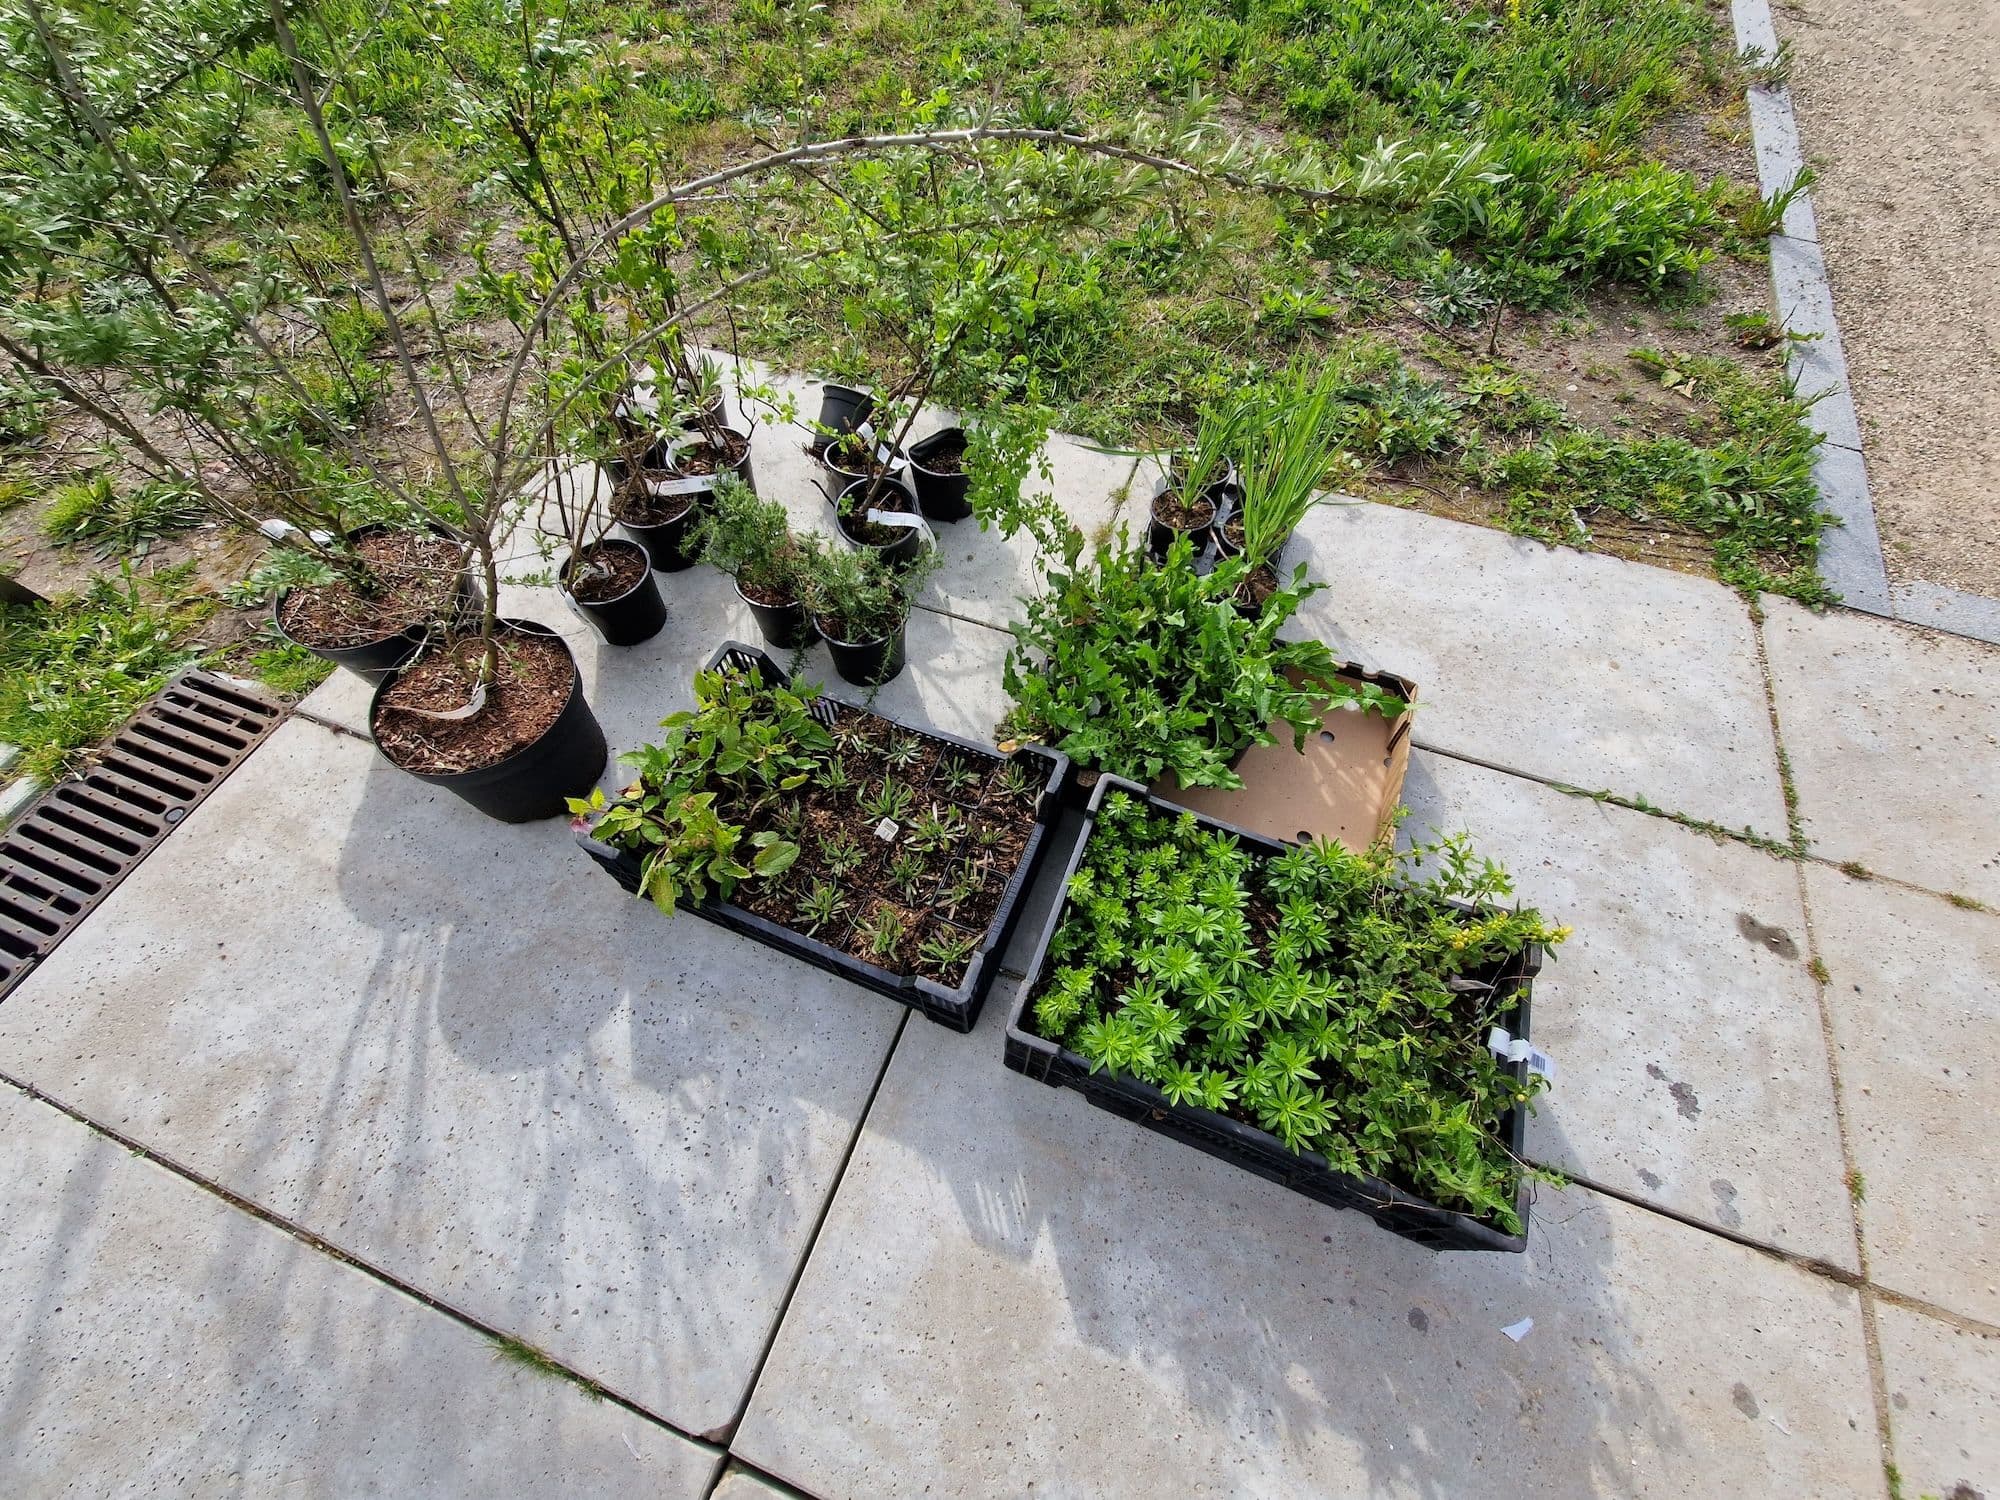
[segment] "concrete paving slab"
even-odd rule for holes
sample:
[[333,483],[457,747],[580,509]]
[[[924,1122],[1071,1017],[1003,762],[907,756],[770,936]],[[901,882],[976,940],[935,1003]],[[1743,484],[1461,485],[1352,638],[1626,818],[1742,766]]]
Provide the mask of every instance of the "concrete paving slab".
[[1905,1494],[1960,1500],[2000,1492],[2000,1336],[1964,1329],[1890,1303],[1877,1303],[1876,1316],[1890,1406],[1892,1443]]
[[[563,823],[501,826],[386,765],[366,743],[297,720],[278,730],[0,1009],[0,1066],[467,1312],[532,1343],[691,1433],[709,1432],[735,1415],[901,1013],[896,1005],[693,918],[667,919],[621,892],[576,849]],[[619,739],[641,718],[636,695],[605,717]]]
[[1420,684],[1417,742],[1523,772],[1630,795],[1719,823],[1782,835],[1786,818],[1752,628],[1742,603],[1720,584],[1613,558],[1548,547],[1488,529],[1380,505],[1321,507],[1310,515],[1288,555],[1332,586],[1306,603],[1301,626],[1372,667],[1400,672]]
[[1855,881],[1833,870],[1809,866],[1806,884],[1819,950],[1829,974],[1828,1000],[1854,1159],[1866,1182],[1861,1219],[1873,1277],[1881,1284],[1990,1322],[2000,1324],[2000,1141],[1992,1130],[1993,1080],[2000,1075],[2000,918],[1880,883]]
[[1557,792],[1537,783],[1421,751],[1413,755],[1406,788],[1405,842],[1462,830],[1513,875],[1520,898],[1575,929],[1536,982],[1531,1033],[1558,1062],[1559,1076],[1528,1127],[1530,1157],[1695,1220],[1849,1268],[1858,1268],[1823,1027],[1808,963],[1806,926],[1794,866],[1743,845],[1713,840],[1663,819]]
[[[1707,1494],[1863,1493],[1881,1482],[1855,1293],[1658,1215],[1582,1190],[1543,1194],[1526,1256],[1435,1254],[1293,1194],[1001,1068],[996,1053],[1009,994],[997,993],[973,1042],[907,1030],[732,1447],[757,1467],[824,1497],[1049,1493],[1100,1496],[1508,1495],[1680,1493],[1693,1475]],[[1531,1316],[1535,1325],[1518,1344],[1500,1330]]]
[[1868,868],[1936,891],[1956,891],[2000,906],[2000,647],[1839,611],[1817,615],[1789,601],[1767,598],[1764,633],[1779,724],[1798,792],[1801,818],[1816,852],[1836,862],[1857,861]]
[[743,1469],[732,1468],[723,1475],[709,1500],[796,1500],[799,1492],[773,1484]]
[[126,1151],[51,1107],[10,1089],[0,1089],[0,1176],[9,1210],[0,1219],[0,1468],[9,1496],[230,1494],[508,1496],[640,1493],[693,1500],[707,1491],[721,1457],[613,1403],[592,1400],[570,1382],[497,1360],[493,1343],[462,1325]]

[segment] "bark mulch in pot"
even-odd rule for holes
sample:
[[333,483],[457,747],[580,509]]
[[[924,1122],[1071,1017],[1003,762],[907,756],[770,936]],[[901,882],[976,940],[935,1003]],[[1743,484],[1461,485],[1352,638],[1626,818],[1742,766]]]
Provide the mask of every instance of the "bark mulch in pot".
[[640,482],[631,484],[622,490],[613,501],[612,516],[618,522],[646,526],[665,525],[685,515],[696,501],[692,494],[655,495],[645,487],[643,480],[649,476],[665,480],[681,477],[669,471],[652,470],[641,472]]
[[935,474],[954,475],[964,472],[964,458],[967,445],[962,437],[943,441],[934,446],[925,448],[921,459],[917,461],[923,469]]
[[369,645],[441,617],[451,604],[464,568],[464,546],[451,539],[418,532],[382,531],[353,539],[352,550],[381,585],[378,593],[366,595],[346,580],[294,588],[286,593],[277,612],[280,626],[288,637],[308,647],[335,650]]
[[499,668],[481,713],[464,721],[438,720],[399,710],[412,708],[440,712],[461,708],[471,701],[484,648],[477,636],[456,640],[415,660],[382,695],[372,725],[378,747],[398,767],[429,774],[448,774],[490,767],[535,743],[557,722],[571,694],[576,668],[559,640],[526,634],[502,634],[498,639]]
[[1190,504],[1176,491],[1168,491],[1153,502],[1153,515],[1157,521],[1177,531],[1193,531],[1209,524],[1214,518],[1216,507],[1212,500],[1201,498]]
[[581,603],[597,603],[621,597],[638,584],[649,571],[650,563],[643,549],[629,545],[610,546],[600,544],[585,549],[567,572],[565,584],[572,597]]
[[720,434],[726,452],[719,452],[713,440],[702,438],[676,451],[673,461],[676,475],[687,477],[711,475],[740,465],[749,452],[749,441],[740,434],[725,431]]

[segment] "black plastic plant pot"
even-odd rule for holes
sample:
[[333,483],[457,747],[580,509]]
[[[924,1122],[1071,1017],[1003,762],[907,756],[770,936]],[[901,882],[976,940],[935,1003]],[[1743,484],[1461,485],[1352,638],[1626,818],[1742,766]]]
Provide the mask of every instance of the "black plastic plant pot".
[[[275,632],[283,639],[376,685],[412,658],[438,624],[451,624],[465,619],[475,612],[484,597],[473,581],[469,565],[458,577],[450,610],[445,619],[418,622],[375,641],[349,647],[324,647],[300,640],[286,631],[282,623],[284,603],[292,591],[288,588],[274,596],[272,603],[272,622]],[[345,533],[348,542],[391,529],[383,524],[370,524]]]
[[636,645],[657,635],[667,621],[667,606],[645,548],[634,542],[611,538],[598,544],[598,549],[629,549],[647,565],[637,582],[618,595],[608,599],[585,601],[570,593],[569,580],[565,578],[562,591],[565,600],[607,644],[622,647]]
[[[617,524],[633,540],[643,547],[654,570],[662,572],[680,572],[692,567],[696,560],[691,545],[693,530],[699,518],[698,493],[683,491],[678,495],[686,504],[666,520],[658,522],[644,522],[618,517]],[[641,471],[649,491],[667,508],[675,497],[659,495],[656,487],[672,478],[661,471]]]
[[781,650],[793,651],[805,648],[819,638],[819,633],[804,605],[797,601],[780,604],[768,604],[752,598],[744,592],[739,581],[736,587],[739,596],[750,610],[760,633],[766,644]]
[[742,458],[708,474],[683,474],[679,468],[682,453],[707,441],[702,433],[692,428],[666,446],[661,456],[667,474],[655,477],[649,484],[655,494],[690,493],[702,498],[712,492],[718,479],[724,475],[733,475],[755,493],[756,489],[752,459],[752,433],[726,423],[720,430],[742,441]]
[[913,444],[908,451],[912,484],[922,513],[931,520],[953,522],[971,517],[972,509],[968,499],[970,477],[962,468],[957,472],[939,472],[926,467],[926,458],[955,445],[963,455],[967,435],[959,427],[948,427]]
[[892,632],[875,640],[860,642],[848,642],[837,639],[821,620],[815,623],[828,648],[836,672],[844,681],[858,686],[875,687],[892,680],[902,672],[906,664],[906,641],[908,616]]
[[[588,795],[608,764],[608,746],[601,728],[584,695],[581,674],[568,647],[557,632],[538,622],[503,618],[501,627],[523,633],[545,636],[560,643],[572,669],[570,691],[557,719],[537,740],[490,766],[448,773],[424,772],[397,767],[415,778],[453,793],[484,814],[506,823],[525,823],[566,813],[568,798]],[[370,703],[369,722],[372,735],[382,698],[397,679],[393,673],[378,685]]]
[[822,386],[821,404],[814,447],[816,451],[825,447],[835,436],[847,434],[859,428],[874,410],[874,397],[864,390],[830,382]]
[[1176,527],[1161,518],[1159,509],[1161,501],[1174,491],[1164,485],[1154,496],[1149,516],[1148,535],[1148,551],[1156,558],[1164,559],[1175,541],[1184,536],[1191,538],[1194,556],[1199,559],[1207,550],[1215,532],[1215,522],[1220,508],[1216,501],[1205,494],[1204,498],[1209,508],[1209,520],[1197,526],[1186,528]]
[[[862,497],[868,493],[872,480],[860,479],[849,484],[833,502],[835,525],[841,536],[853,546],[875,552],[883,564],[891,568],[900,569],[913,564],[921,555],[928,542],[921,527],[902,528],[901,533],[894,541],[886,543],[864,540],[849,527],[849,508],[859,509]],[[870,508],[895,510],[899,513],[912,514],[894,506],[883,506],[881,499],[907,497],[901,486],[891,482],[884,487],[895,492],[886,498],[878,494],[877,504]]]
[[[1108,775],[1099,777],[1085,812],[1083,830],[1055,889],[1065,892],[1048,916],[1024,971],[1030,976],[1007,1023],[1005,1066],[1054,1087],[1072,1087],[1103,1109],[1189,1145],[1320,1203],[1367,1213],[1378,1226],[1431,1249],[1520,1252],[1526,1249],[1531,1203],[1524,1183],[1514,1205],[1522,1230],[1516,1235],[1431,1203],[1384,1180],[1340,1172],[1317,1153],[1291,1151],[1273,1135],[1225,1115],[1175,1103],[1150,1084],[1107,1071],[1093,1072],[1085,1058],[1044,1038],[1031,1029],[1032,1006],[1049,968],[1051,945],[1069,909],[1068,884],[1079,869],[1105,796],[1113,789],[1122,790],[1162,817],[1180,817],[1186,810],[1154,796],[1135,783]],[[1525,1041],[1529,1033],[1532,985],[1544,955],[1537,944],[1490,970],[1473,976],[1493,983],[1509,1033]],[[1199,814],[1191,814],[1201,826],[1231,834],[1252,856],[1275,857],[1292,846]],[[1516,1159],[1523,1156],[1527,1111],[1517,1105],[1500,1122],[1501,1136]],[[1525,1090],[1528,1064],[1524,1060],[1511,1065],[1516,1082]]]
[[[838,948],[726,901],[714,900],[678,909],[740,934],[901,1003],[960,1033],[972,1030],[998,971],[1060,810],[1059,788],[1069,774],[1067,757],[1040,747],[1025,747],[1008,757],[984,745],[881,715],[875,715],[901,731],[994,765],[1011,760],[1032,760],[1038,767],[1034,822],[1017,863],[959,984],[951,989],[926,976],[898,973],[855,958]],[[707,663],[705,671],[726,667],[756,673],[770,685],[789,686],[790,678],[761,650],[733,641],[724,643]],[[628,892],[639,893],[642,863],[638,857],[595,840],[587,828],[577,834],[579,845]],[[823,697],[813,710],[831,725],[839,706]]]

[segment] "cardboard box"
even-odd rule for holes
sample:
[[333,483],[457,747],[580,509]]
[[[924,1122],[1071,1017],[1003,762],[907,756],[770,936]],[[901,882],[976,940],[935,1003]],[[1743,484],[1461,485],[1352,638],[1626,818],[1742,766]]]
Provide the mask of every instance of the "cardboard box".
[[1240,789],[1197,788],[1182,790],[1170,771],[1150,788],[1155,796],[1271,838],[1299,843],[1324,836],[1354,851],[1368,847],[1389,828],[1400,802],[1409,759],[1411,723],[1417,695],[1417,684],[1394,674],[1368,671],[1355,663],[1345,663],[1338,676],[1345,682],[1374,685],[1402,699],[1408,707],[1392,720],[1357,708],[1336,707],[1325,713],[1319,733],[1308,738],[1302,751],[1294,751],[1292,726],[1280,720],[1269,726],[1276,743],[1250,747],[1236,767],[1245,785]]

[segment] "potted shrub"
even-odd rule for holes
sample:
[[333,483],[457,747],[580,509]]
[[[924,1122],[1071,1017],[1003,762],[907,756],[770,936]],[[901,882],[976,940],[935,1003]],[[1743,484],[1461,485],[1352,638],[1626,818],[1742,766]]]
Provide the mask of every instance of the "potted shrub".
[[812,555],[803,581],[808,609],[831,654],[836,672],[849,683],[874,687],[895,678],[905,667],[907,622],[917,594],[937,564],[936,548],[926,548],[915,563],[901,569],[889,567],[875,552],[827,547]]
[[789,530],[788,513],[781,502],[762,500],[746,486],[727,478],[717,486],[711,510],[701,523],[694,542],[701,560],[732,576],[740,598],[750,609],[765,642],[782,650],[799,650],[810,645],[819,636],[805,605],[806,583],[823,542],[815,533],[797,537]]
[[646,550],[638,542],[608,535],[610,521],[600,500],[601,482],[594,470],[574,468],[558,472],[545,497],[543,535],[549,536],[545,515],[552,502],[558,523],[556,534],[567,544],[567,554],[556,574],[563,600],[608,644],[623,647],[637,644],[656,636],[666,622],[666,605]]
[[625,757],[638,776],[615,800],[598,791],[573,803],[582,847],[629,890],[650,899],[664,912],[690,911],[912,1006],[959,1030],[970,1030],[993,978],[1056,808],[1064,758],[1036,748],[1011,756],[824,699],[811,684],[794,685],[760,652],[728,642],[695,681],[696,708],[666,719],[664,740]]
[[[1297,575],[1249,616],[1235,607],[1248,567],[1243,558],[1225,560],[1205,574],[1195,568],[1190,540],[1179,539],[1161,562],[1152,563],[1127,546],[1123,533],[1085,559],[1048,565],[1046,589],[1028,602],[1004,668],[1004,683],[1013,700],[1002,727],[1006,736],[1059,748],[1088,773],[1107,772],[1148,784],[1170,771],[1182,786],[1240,787],[1235,765],[1250,745],[1275,743],[1269,725],[1290,725],[1295,747],[1320,730],[1325,712],[1343,704],[1394,715],[1405,705],[1373,685],[1343,679],[1341,662],[1319,641],[1280,641],[1278,633],[1317,586]],[[1086,792],[1095,774],[1085,775],[1078,788]]]
[[1078,1088],[1103,1106],[1326,1203],[1363,1209],[1387,1228],[1438,1248],[1523,1250],[1532,1182],[1544,1175],[1522,1162],[1524,1120],[1543,1081],[1523,1060],[1532,979],[1546,949],[1568,936],[1531,909],[1510,908],[1507,876],[1457,838],[1401,852],[1384,843],[1356,854],[1328,841],[1294,846],[1258,837],[1159,801],[1116,777],[1100,781],[1008,1032],[1006,1063],[1033,1077]]
[[858,479],[847,485],[834,500],[835,525],[840,535],[855,547],[874,553],[885,566],[898,569],[913,564],[928,548],[926,529],[919,523],[913,498],[903,487],[878,480]]
[[340,547],[316,547],[316,581],[284,588],[273,597],[273,623],[280,636],[374,683],[410,658],[434,629],[467,611],[475,598],[465,541],[439,529],[400,528],[375,523],[349,531]]

